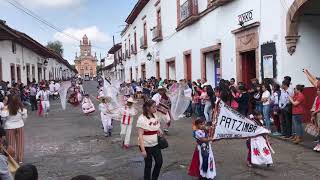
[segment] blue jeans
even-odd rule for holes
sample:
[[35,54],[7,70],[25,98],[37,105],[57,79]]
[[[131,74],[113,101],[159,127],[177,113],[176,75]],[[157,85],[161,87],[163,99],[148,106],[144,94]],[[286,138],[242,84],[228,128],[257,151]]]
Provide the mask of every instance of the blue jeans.
[[206,101],[204,109],[204,114],[206,121],[207,122],[211,122],[212,121],[211,117],[212,107],[211,109],[212,105],[210,101]]
[[300,137],[303,136],[303,132],[302,119],[303,118],[301,114],[296,114],[298,115],[292,115],[293,125],[296,135]]
[[258,102],[257,102],[255,106],[255,110],[260,112],[263,113],[263,107],[262,103]]
[[265,125],[268,130],[271,130],[270,125],[271,121],[270,120],[270,105],[263,105],[263,113],[264,121]]
[[194,112],[196,116],[197,117],[201,117],[201,104],[200,103],[196,103],[195,105],[195,109]]
[[192,101],[190,101],[189,105],[186,111],[186,113],[188,113],[192,114]]

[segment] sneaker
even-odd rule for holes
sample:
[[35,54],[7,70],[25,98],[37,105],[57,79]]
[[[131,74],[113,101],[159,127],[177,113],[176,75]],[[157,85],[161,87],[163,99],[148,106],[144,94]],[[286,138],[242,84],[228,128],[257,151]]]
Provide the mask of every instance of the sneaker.
[[320,152],[320,144],[319,144],[316,146],[315,147],[313,150],[319,152]]
[[275,132],[271,134],[274,136],[280,136],[282,134],[278,132]]
[[124,143],[123,148],[125,149],[129,149],[130,147],[130,145],[125,145]]
[[316,145],[313,149],[313,151],[318,151],[318,146],[320,145]]
[[104,135],[105,137],[109,137],[109,134],[108,133],[104,133]]
[[168,134],[169,130],[167,129],[163,129],[164,133],[167,134]]

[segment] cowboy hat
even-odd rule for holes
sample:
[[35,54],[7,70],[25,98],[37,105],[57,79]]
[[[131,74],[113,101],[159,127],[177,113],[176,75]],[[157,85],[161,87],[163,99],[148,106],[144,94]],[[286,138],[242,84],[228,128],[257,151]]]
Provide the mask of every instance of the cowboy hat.
[[126,102],[129,103],[136,103],[132,97],[128,98]]
[[107,96],[103,96],[98,99],[101,101],[105,100],[106,102],[110,102],[111,101],[111,97]]
[[158,86],[158,88],[156,89],[160,90],[163,89],[161,90],[166,90],[166,88],[162,86]]

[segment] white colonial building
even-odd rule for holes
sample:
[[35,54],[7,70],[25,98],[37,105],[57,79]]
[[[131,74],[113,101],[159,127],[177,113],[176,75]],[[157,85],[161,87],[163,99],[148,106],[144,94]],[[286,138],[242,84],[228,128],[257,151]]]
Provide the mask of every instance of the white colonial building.
[[45,47],[27,35],[23,33],[13,29],[6,25],[5,21],[1,21],[0,24],[0,80],[12,82],[21,82],[25,84],[34,81],[38,82],[42,80],[60,80],[67,79],[75,75],[75,71],[68,61],[62,58],[62,57],[51,50]]
[[125,80],[148,78],[152,76],[173,79],[185,79],[194,80],[200,78],[206,78],[210,84],[215,85],[221,78],[228,79],[233,77],[240,81],[247,83],[253,78],[275,78],[280,81],[285,75],[292,76],[294,84],[300,83],[309,85],[302,72],[302,68],[307,68],[316,73],[320,67],[319,58],[320,36],[318,36],[320,31],[320,0],[315,0],[139,0],[126,20],[127,26],[122,33],[122,48],[125,70]]

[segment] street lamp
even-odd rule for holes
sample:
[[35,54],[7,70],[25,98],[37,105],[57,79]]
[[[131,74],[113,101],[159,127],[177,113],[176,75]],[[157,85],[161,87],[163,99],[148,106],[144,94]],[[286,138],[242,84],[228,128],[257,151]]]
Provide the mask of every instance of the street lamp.
[[152,56],[150,52],[147,54],[147,60],[150,61],[152,60]]
[[48,62],[45,58],[43,65],[46,66],[48,65]]

